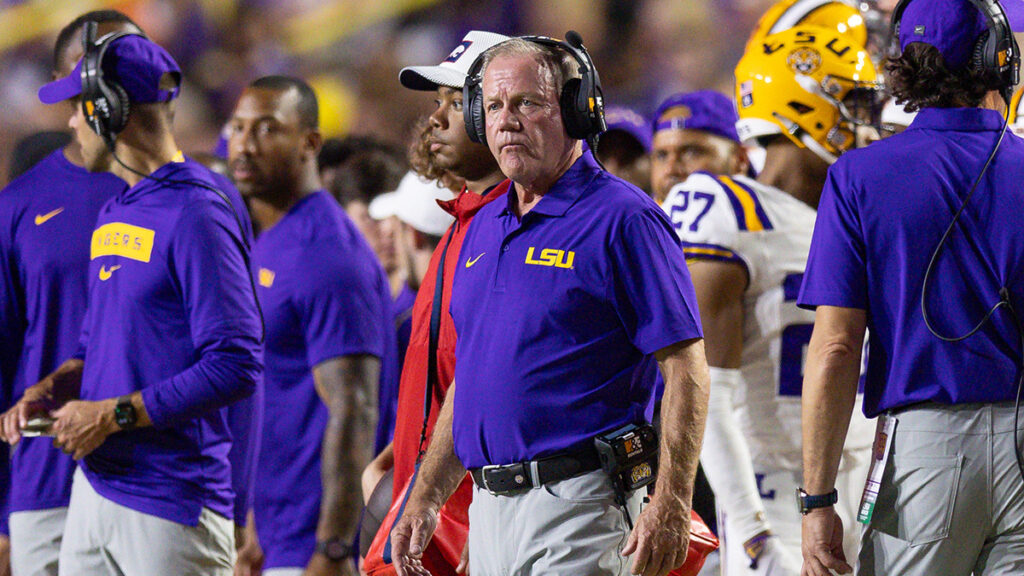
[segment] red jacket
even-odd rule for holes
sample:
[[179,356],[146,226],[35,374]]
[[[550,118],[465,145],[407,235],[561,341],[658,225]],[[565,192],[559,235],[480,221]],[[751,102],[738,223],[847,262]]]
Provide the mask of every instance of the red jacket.
[[[449,231],[433,254],[414,303],[411,335],[400,380],[397,416],[393,442],[394,460],[394,488],[391,513],[385,519],[370,548],[363,566],[365,573],[376,576],[395,573],[393,567],[383,564],[382,552],[394,522],[394,509],[414,471],[423,419],[423,405],[428,365],[430,320],[439,262]],[[471,220],[481,207],[499,198],[504,198],[511,182],[506,179],[485,196],[464,190],[456,199],[438,203],[456,218],[453,235],[446,255],[442,294],[442,309],[437,352],[438,389],[434,390],[434,397],[428,425],[429,440],[447,390],[454,378],[456,334],[453,322],[448,312],[452,281],[459,258],[460,250]],[[438,527],[423,557],[423,565],[435,576],[454,575],[468,532],[468,508],[472,498],[472,481],[468,475],[441,510]]]

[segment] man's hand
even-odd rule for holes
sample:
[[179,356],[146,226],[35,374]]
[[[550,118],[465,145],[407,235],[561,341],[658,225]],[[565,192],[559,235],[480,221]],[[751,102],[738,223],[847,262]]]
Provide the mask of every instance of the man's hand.
[[50,429],[54,435],[53,445],[78,460],[82,459],[104,443],[107,437],[120,429],[115,420],[114,413],[117,402],[115,398],[101,401],[71,401],[50,415],[55,419]]
[[398,576],[429,576],[430,574],[421,563],[422,556],[437,526],[437,512],[427,509],[418,509],[412,510],[407,506],[406,510],[399,521],[394,525],[391,536],[392,556],[396,570]]
[[304,571],[302,576],[355,576],[355,568],[352,559],[345,559],[339,562],[333,562],[321,553],[314,553]]
[[248,517],[247,526],[243,529],[245,534],[242,544],[237,549],[237,556],[234,571],[234,576],[261,576],[264,562],[264,555],[259,543],[254,524],[252,513],[250,512]]
[[793,557],[783,546],[778,538],[769,531],[764,531],[744,543],[744,548],[750,561],[749,570],[744,572],[752,576],[799,576],[801,569],[799,559]]
[[662,492],[655,494],[650,503],[639,516],[622,552],[623,557],[634,555],[630,574],[645,576],[664,576],[670,571],[682,565],[686,558],[688,548],[690,531],[690,507],[674,496]]
[[43,381],[27,389],[20,400],[0,417],[0,423],[2,423],[2,430],[3,440],[13,446],[21,439],[21,430],[31,418],[48,415],[49,409],[56,407],[49,393],[49,387]]
[[11,576],[10,555],[10,542],[8,537],[4,535],[0,535],[0,576]]
[[852,573],[852,567],[847,563],[842,545],[843,541],[843,528],[841,520],[833,507],[813,509],[802,518],[802,547],[803,561],[802,576],[830,576],[830,569],[842,574]]

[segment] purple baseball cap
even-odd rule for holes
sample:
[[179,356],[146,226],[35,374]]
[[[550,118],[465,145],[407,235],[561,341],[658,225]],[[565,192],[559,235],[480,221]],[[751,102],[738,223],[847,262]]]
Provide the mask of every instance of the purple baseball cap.
[[739,120],[733,101],[724,95],[714,91],[706,90],[689,93],[679,93],[668,97],[658,108],[654,116],[653,127],[654,134],[664,130],[673,129],[700,130],[740,143],[735,124]]
[[651,127],[649,121],[632,109],[616,106],[611,106],[605,109],[605,116],[607,127],[607,132],[616,131],[621,131],[625,132],[637,140],[646,152],[650,152],[652,141]]
[[[176,98],[180,90],[182,74],[178,65],[167,51],[160,46],[142,36],[131,34],[114,40],[108,47],[103,59],[103,72],[106,79],[115,81],[124,88],[130,101],[136,103],[166,102]],[[71,75],[44,85],[38,92],[39,99],[45,104],[54,104],[80,95],[82,91],[82,60],[78,61]],[[168,90],[160,89],[160,83],[165,74],[171,74],[175,80],[175,88]]]
[[900,20],[899,29],[900,49],[905,50],[910,43],[920,42],[932,45],[942,54],[949,69],[956,70],[964,68],[970,60],[978,37],[989,28],[984,15],[969,0],[914,0],[907,5]]
[[1014,32],[1024,32],[1024,0],[1001,0],[1000,2],[1009,21],[1011,28]]

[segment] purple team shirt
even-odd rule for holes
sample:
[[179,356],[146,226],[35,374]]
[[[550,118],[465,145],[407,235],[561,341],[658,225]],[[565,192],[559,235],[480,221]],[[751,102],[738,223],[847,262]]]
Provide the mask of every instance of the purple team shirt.
[[644,192],[601,170],[587,151],[554,185],[520,223],[511,208],[517,197],[513,189],[506,202],[493,202],[482,208],[467,232],[454,278],[451,312],[459,336],[456,351],[454,434],[456,454],[467,468],[526,461],[590,444],[597,433],[648,418],[658,366],[652,353],[666,346],[702,336],[696,299],[679,241],[666,215]]
[[[110,174],[92,174],[68,161],[61,149],[52,153],[0,192],[0,384],[3,410],[21,397],[26,389],[42,379],[76,351],[87,301],[89,246],[97,215],[104,203],[128,186],[124,181]],[[10,491],[3,489],[1,493],[9,498],[10,512],[51,509],[68,506],[74,463],[70,457],[54,447],[50,438],[22,438],[12,453]]]
[[[868,416],[921,402],[948,404],[1013,401],[1018,375],[1017,360],[1021,353],[1012,319],[1006,311],[998,311],[979,333],[961,343],[946,343],[929,333],[922,319],[921,296],[924,274],[932,253],[994,147],[1004,121],[998,112],[974,108],[940,109],[923,109],[905,132],[843,156],[830,169],[820,204],[808,263],[798,303],[804,307],[833,306],[866,310],[871,341],[864,391],[864,412]],[[999,299],[1000,288],[1008,285],[1015,308],[1024,311],[1024,285],[1019,281],[1024,267],[1024,229],[1021,225],[1021,207],[1024,203],[1024,141],[1009,132],[944,249],[932,274],[927,305],[930,317],[943,335],[958,336],[970,330]]]
[[246,266],[242,238],[245,212],[238,212],[239,197],[233,189],[224,192],[233,203],[230,207],[219,195],[194,184],[159,182],[154,179],[191,180],[223,188],[223,181],[193,160],[167,163],[142,182],[111,199],[100,212],[91,241],[89,273],[89,306],[83,326],[81,355],[85,362],[81,396],[87,400],[100,400],[140,391],[154,426],[114,434],[82,462],[86,477],[100,495],[123,506],[182,524],[196,526],[203,506],[231,520],[235,498],[229,453],[233,444],[225,406],[253,394],[262,373],[260,323]]
[[265,422],[258,471],[254,509],[261,545],[265,553],[265,568],[305,566],[314,552],[322,491],[320,462],[323,436],[328,418],[328,411],[315,389],[312,369],[322,362],[343,356],[368,354],[382,358],[381,391],[397,378],[397,353],[388,279],[365,239],[334,199],[322,190],[301,198],[279,222],[260,235],[254,248],[253,262],[266,321],[266,389]]

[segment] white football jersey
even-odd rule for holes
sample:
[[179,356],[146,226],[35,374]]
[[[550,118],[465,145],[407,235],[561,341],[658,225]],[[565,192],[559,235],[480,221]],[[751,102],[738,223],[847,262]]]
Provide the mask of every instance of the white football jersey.
[[[802,470],[801,437],[801,397],[804,362],[813,327],[814,312],[796,307],[812,237],[817,210],[784,192],[742,176],[726,177],[697,172],[671,190],[663,206],[682,241],[687,259],[701,259],[739,263],[748,271],[749,281],[744,298],[743,347],[741,365],[743,383],[733,400],[737,418],[750,448],[755,470]],[[846,448],[870,446],[874,435],[874,426],[863,417],[858,400]]]

